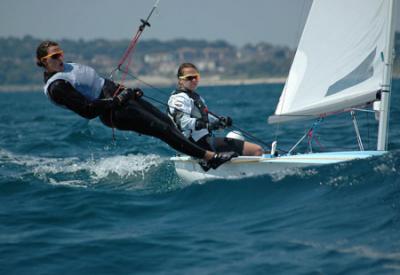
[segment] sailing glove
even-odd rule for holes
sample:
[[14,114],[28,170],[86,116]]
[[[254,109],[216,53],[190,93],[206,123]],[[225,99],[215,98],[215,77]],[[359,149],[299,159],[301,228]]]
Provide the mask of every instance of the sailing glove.
[[134,99],[136,100],[143,96],[144,94],[144,92],[139,88],[135,88],[133,89],[134,95]]
[[220,117],[218,121],[219,122],[220,128],[224,129],[232,126],[233,122],[232,118],[228,116],[226,117]]
[[125,89],[116,96],[115,97],[118,101],[118,105],[121,106],[125,105],[129,100],[133,97],[134,93],[132,89]]
[[218,120],[214,122],[210,123],[208,123],[200,119],[197,119],[195,123],[195,130],[208,129],[210,131],[211,131],[215,130],[220,129],[220,125]]
[[209,130],[210,131],[222,129],[233,126],[232,125],[232,119],[229,117],[219,117],[219,119],[213,122],[209,123],[207,123],[200,119],[196,120],[195,127],[196,130],[199,130],[205,128]]
[[115,97],[118,99],[118,105],[121,106],[125,105],[130,99],[135,99],[135,100],[143,96],[143,92],[142,90],[138,88],[133,88],[135,89],[127,88],[129,89],[125,89]]
[[200,119],[197,119],[195,123],[195,130],[202,130],[200,129],[208,128],[208,123],[207,123]]

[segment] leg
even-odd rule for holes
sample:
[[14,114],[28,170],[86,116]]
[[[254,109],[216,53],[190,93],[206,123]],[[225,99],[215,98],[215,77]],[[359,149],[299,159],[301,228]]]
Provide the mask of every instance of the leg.
[[256,144],[248,142],[244,142],[243,151],[243,155],[246,156],[260,156],[263,154],[263,150],[262,147]]
[[134,101],[131,102],[123,108],[117,111],[113,112],[113,123],[117,129],[134,131],[146,135],[152,136],[160,139],[168,144],[174,149],[183,153],[200,159],[204,158],[208,160],[214,155],[212,152],[208,152],[190,141],[182,135],[169,118],[168,116],[162,113],[156,108],[149,103],[142,100],[140,102]]
[[240,140],[223,137],[209,137],[206,141],[210,144],[210,148],[215,148],[216,153],[217,152],[228,151],[233,151],[237,153],[239,155],[243,155],[244,142]]
[[[112,112],[112,125],[121,130],[129,130],[156,137],[162,140],[178,151],[196,158],[207,160],[207,162],[201,166],[206,171],[211,168],[215,169],[224,163],[228,161],[233,157],[237,156],[237,154],[233,152],[226,152],[217,154],[211,151],[203,149],[182,135],[182,134],[175,126],[168,116],[162,113],[156,108],[149,103],[141,99],[141,102],[133,101],[119,110]],[[101,118],[103,122],[107,125],[107,115],[103,115]]]
[[218,137],[209,137],[207,138],[203,138],[196,142],[199,145],[203,148],[208,149],[215,148],[215,152],[230,151],[234,151],[240,155],[247,156],[260,156],[264,153],[262,147],[256,144],[245,141],[244,142],[240,140],[228,138]]

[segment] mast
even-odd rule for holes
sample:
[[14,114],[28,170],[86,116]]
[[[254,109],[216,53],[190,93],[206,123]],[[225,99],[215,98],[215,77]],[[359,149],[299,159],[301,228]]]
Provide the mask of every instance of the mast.
[[386,151],[388,142],[389,119],[390,105],[390,97],[391,85],[392,71],[394,51],[394,38],[395,34],[394,29],[395,0],[389,0],[389,10],[388,17],[389,27],[387,30],[387,52],[382,52],[382,58],[385,63],[383,80],[381,92],[381,100],[380,107],[379,124],[378,131],[377,150]]

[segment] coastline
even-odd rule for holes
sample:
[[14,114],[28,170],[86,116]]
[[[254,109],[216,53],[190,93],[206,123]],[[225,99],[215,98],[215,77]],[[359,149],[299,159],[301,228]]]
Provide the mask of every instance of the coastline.
[[[213,77],[205,77],[201,78],[200,86],[220,86],[243,85],[268,84],[284,84],[286,79],[285,77],[252,78],[246,78],[224,79],[218,76]],[[125,85],[129,87],[139,86],[140,87],[146,87],[145,82],[153,86],[158,87],[171,87],[176,84],[176,80],[163,77],[147,76],[143,76],[138,78],[145,83],[142,83],[136,80],[134,81],[126,81]],[[33,92],[42,91],[43,87],[42,85],[34,84],[17,84],[13,85],[0,85],[0,92]]]

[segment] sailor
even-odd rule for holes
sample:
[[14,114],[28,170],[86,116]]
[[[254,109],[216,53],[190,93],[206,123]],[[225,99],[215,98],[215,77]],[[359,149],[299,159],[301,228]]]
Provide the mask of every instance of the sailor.
[[177,89],[171,93],[168,103],[168,111],[169,115],[173,120],[180,131],[190,140],[194,142],[206,150],[210,150],[218,152],[227,151],[235,151],[238,155],[253,156],[259,156],[263,154],[263,150],[261,146],[243,140],[224,137],[214,137],[213,131],[227,128],[233,125],[231,117],[216,117],[209,114],[204,100],[196,91],[200,79],[200,75],[196,66],[191,63],[184,63],[180,65],[177,74],[178,82]]
[[154,106],[142,98],[143,93],[139,88],[132,89],[126,88],[107,79],[100,77],[93,68],[75,63],[64,63],[64,54],[58,43],[51,41],[44,41],[37,47],[36,58],[37,65],[44,68],[44,92],[52,102],[58,106],[64,107],[87,119],[92,119],[99,116],[101,121],[107,126],[123,130],[133,131],[158,138],[165,142],[178,151],[202,160],[201,164],[204,170],[215,168],[237,155],[233,152],[214,153],[210,150],[206,150],[189,141],[177,129],[169,117],[160,111]]

